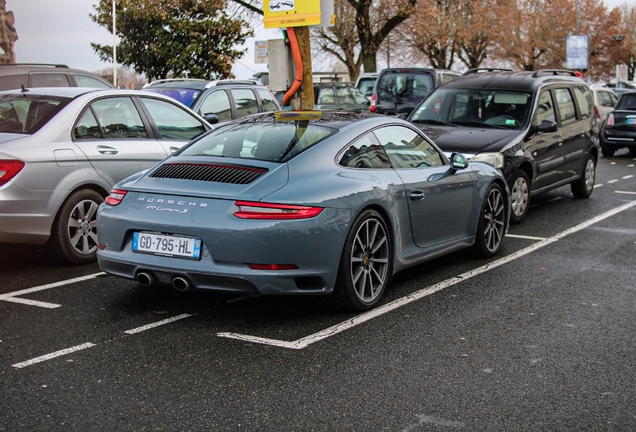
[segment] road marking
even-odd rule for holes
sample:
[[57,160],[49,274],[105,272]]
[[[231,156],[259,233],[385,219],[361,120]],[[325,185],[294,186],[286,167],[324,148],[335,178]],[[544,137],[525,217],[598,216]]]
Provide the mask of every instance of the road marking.
[[608,184],[612,184],[617,182],[620,180],[616,179],[611,180],[607,181]]
[[598,188],[603,186],[603,184],[596,184],[592,187],[594,188]]
[[636,192],[632,191],[615,191],[615,193],[624,194],[636,194]]
[[530,236],[518,235],[506,234],[505,237],[515,238],[524,239],[535,240],[539,241],[547,239],[544,237],[538,237]]
[[5,301],[42,307],[47,308],[56,308],[62,305],[57,304],[24,299],[17,298],[15,297],[58,287],[88,280],[105,275],[107,273],[101,272],[93,274],[89,275],[66,280],[39,286],[12,292],[0,295],[0,300]]
[[588,220],[548,238],[541,240],[536,243],[511,254],[477,268],[418,291],[347,320],[310,335],[291,342],[229,332],[216,333],[218,337],[226,338],[290,349],[303,349],[312,344],[347,330],[420,299],[426,297],[458,283],[462,282],[526,255],[539,249],[556,242],[564,237],[582,230],[590,226],[636,205],[635,200]]
[[627,176],[623,176],[622,179],[629,179],[635,176],[631,175],[625,175]]
[[12,366],[16,368],[22,368],[38,363],[75,352],[96,346],[97,345],[89,342],[69,348],[61,350],[32,359],[24,362],[13,364]]
[[176,321],[192,316],[191,314],[182,314],[163,320],[150,324],[135,328],[130,330],[124,331],[124,333],[132,335],[138,333],[157,327]]

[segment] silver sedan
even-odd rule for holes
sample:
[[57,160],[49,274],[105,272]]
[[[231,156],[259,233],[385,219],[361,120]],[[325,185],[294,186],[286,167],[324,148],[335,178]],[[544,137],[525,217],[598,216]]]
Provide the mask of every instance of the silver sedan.
[[47,244],[53,256],[70,263],[81,264],[94,261],[97,247],[96,220],[97,209],[114,184],[133,174],[151,167],[195,137],[210,129],[210,125],[188,109],[167,97],[130,90],[75,88],[34,88],[0,92],[0,243]]

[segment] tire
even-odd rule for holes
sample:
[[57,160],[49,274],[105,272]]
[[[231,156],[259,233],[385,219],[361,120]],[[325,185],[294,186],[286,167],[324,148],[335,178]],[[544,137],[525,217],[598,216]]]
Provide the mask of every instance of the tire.
[[489,188],[487,193],[482,202],[476,235],[474,249],[477,255],[486,258],[494,256],[500,249],[505,233],[506,214],[505,205],[505,199],[503,194],[503,190],[500,185],[493,183]]
[[392,250],[390,236],[385,222],[380,214],[376,211],[369,209],[362,212],[355,220],[347,236],[340,261],[336,285],[329,301],[331,305],[339,308],[360,311],[370,309],[379,301],[391,279],[392,274],[391,261]]
[[577,180],[571,183],[571,190],[573,194],[576,198],[588,198],[591,194],[593,190],[595,182],[595,174],[596,164],[593,156],[588,154],[581,177]]
[[527,214],[529,208],[530,192],[530,185],[528,177],[524,170],[519,169],[515,178],[511,185],[511,210],[510,222],[513,224],[518,224],[524,219]]
[[97,232],[97,210],[104,198],[98,193],[92,190],[84,189],[75,192],[69,196],[60,209],[54,221],[50,243],[50,252],[53,258],[59,261],[77,265],[90,263],[96,261],[96,251],[98,247]]
[[615,152],[616,152],[616,148],[602,142],[601,143],[601,151],[604,157],[610,157],[614,156]]

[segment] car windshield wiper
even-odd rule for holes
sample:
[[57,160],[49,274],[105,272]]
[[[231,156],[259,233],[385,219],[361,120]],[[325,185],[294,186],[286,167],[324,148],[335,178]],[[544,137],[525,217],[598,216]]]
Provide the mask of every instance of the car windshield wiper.
[[456,127],[457,125],[455,124],[444,122],[438,120],[428,119],[415,119],[410,121],[413,123],[425,123],[429,124],[440,125],[451,126]]
[[503,129],[507,129],[505,126],[489,124],[476,121],[456,121],[451,123],[454,125],[479,127],[492,128]]

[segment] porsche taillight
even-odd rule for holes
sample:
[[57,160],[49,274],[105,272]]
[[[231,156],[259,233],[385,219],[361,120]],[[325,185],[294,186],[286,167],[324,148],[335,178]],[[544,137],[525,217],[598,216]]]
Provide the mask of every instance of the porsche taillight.
[[12,179],[24,168],[25,164],[23,161],[17,160],[0,160],[0,186],[4,185]]
[[305,219],[317,216],[324,208],[318,207],[300,206],[281,204],[266,203],[243,201],[238,201],[234,203],[239,208],[234,212],[234,216],[243,219],[276,220]]
[[127,192],[127,191],[123,190],[113,189],[108,197],[107,196],[104,202],[109,205],[115,206],[121,203],[125,196]]

